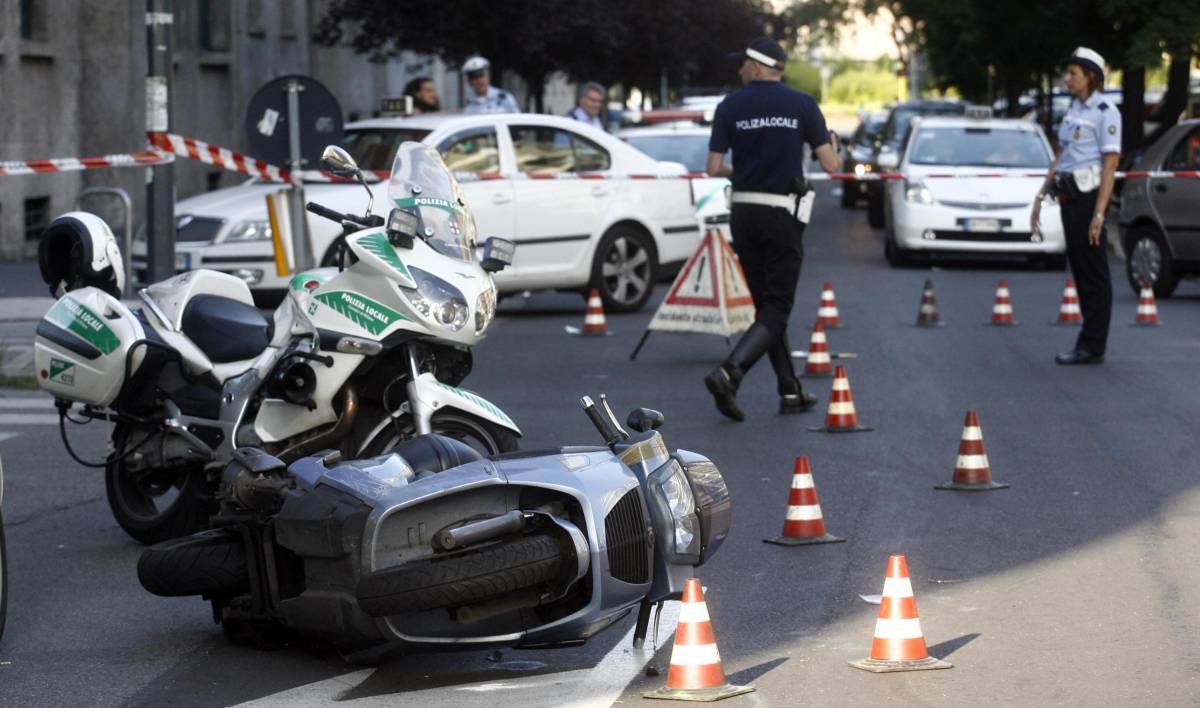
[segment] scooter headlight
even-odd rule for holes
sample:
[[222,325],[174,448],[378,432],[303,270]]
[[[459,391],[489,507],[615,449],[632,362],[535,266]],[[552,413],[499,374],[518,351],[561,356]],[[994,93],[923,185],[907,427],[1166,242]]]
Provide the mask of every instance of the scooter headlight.
[[461,330],[468,320],[470,309],[462,292],[446,281],[418,268],[409,266],[409,270],[417,284],[417,289],[401,287],[401,290],[414,309],[424,317],[452,331]]
[[674,528],[674,553],[681,555],[698,556],[701,551],[701,540],[699,530],[699,522],[695,513],[696,507],[694,495],[682,468],[677,461],[673,460],[668,465],[666,476],[658,483],[659,491],[672,517]]

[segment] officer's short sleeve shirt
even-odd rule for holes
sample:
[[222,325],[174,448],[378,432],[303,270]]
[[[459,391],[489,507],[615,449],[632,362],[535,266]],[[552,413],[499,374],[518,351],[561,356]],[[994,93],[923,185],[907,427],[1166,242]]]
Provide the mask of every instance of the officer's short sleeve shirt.
[[725,98],[715,111],[709,145],[710,152],[723,153],[732,149],[733,161],[732,186],[734,190],[787,194],[792,191],[795,178],[803,176],[806,143],[813,149],[830,142],[825,120],[815,100],[810,95],[791,89],[777,81],[754,81]]
[[1085,101],[1073,100],[1060,126],[1058,134],[1061,156],[1058,170],[1066,172],[1101,165],[1103,153],[1120,153],[1122,124],[1119,108],[1108,102],[1100,92],[1095,92]]

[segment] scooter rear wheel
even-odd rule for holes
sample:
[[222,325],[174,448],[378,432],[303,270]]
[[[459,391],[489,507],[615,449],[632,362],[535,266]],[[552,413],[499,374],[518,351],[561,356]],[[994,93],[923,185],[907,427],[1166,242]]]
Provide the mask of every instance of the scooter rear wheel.
[[218,596],[233,596],[249,591],[249,578],[243,541],[240,535],[224,530],[213,530],[157,544],[145,550],[138,562],[138,577],[144,588],[153,594],[165,597],[179,597],[195,595]]

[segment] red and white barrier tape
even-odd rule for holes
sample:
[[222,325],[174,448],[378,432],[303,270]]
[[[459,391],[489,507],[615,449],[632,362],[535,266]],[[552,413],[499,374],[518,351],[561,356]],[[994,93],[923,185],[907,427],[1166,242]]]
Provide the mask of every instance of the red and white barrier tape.
[[[151,166],[171,162],[177,156],[269,181],[288,183],[293,179],[290,171],[210,143],[170,133],[146,133],[153,150],[88,158],[69,158],[45,160],[0,162],[0,175],[22,175],[121,167]],[[520,173],[510,176],[492,173],[455,173],[459,181],[484,181],[509,178],[527,180],[692,180],[709,178],[705,173],[676,174],[589,172],[540,174],[534,173]],[[908,175],[900,172],[813,174],[806,177],[810,182],[845,181],[877,182],[909,179]],[[967,179],[1046,178],[1047,172],[979,172],[975,173],[941,173],[917,175],[916,179]],[[1200,171],[1129,171],[1116,173],[1116,179],[1168,178],[1183,179],[1200,179]],[[319,170],[307,170],[296,174],[303,180],[313,182],[343,182],[350,181]],[[371,171],[367,174],[385,182],[390,176],[388,171]]]
[[79,158],[68,158],[22,161],[0,161],[0,176],[9,175],[23,175],[78,171],[92,169],[141,166],[164,164],[175,160],[172,156],[152,151],[143,151],[134,153],[109,155],[97,157]]

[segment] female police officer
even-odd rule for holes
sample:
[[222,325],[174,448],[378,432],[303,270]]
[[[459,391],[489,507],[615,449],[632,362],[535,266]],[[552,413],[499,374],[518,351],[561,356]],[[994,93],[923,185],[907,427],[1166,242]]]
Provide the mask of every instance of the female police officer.
[[[756,320],[735,346],[726,361],[704,378],[720,412],[735,421],[745,418],[735,399],[741,379],[762,355],[768,354],[777,379],[781,414],[795,413],[810,409],[817,401],[816,396],[803,392],[792,366],[786,331],[802,261],[802,237],[812,196],[803,185],[804,143],[812,147],[824,170],[836,173],[842,165],[815,99],[781,84],[786,53],[774,40],[760,36],[734,56],[742,62],[738,73],[746,86],[723,100],[714,113],[706,172],[711,175],[730,175],[732,187],[731,228],[734,247],[756,307]],[[724,164],[723,154],[732,149],[733,169]]]
[[1102,97],[1104,59],[1092,49],[1079,47],[1069,59],[1065,81],[1069,93],[1074,97],[1058,133],[1060,149],[1046,182],[1034,201],[1031,222],[1033,230],[1039,229],[1041,200],[1048,193],[1053,192],[1059,200],[1068,258],[1077,286],[1084,323],[1074,350],[1056,355],[1056,363],[1067,365],[1101,363],[1104,358],[1112,308],[1112,288],[1108,263],[1104,215],[1112,193],[1121,144],[1121,119],[1118,109]]

